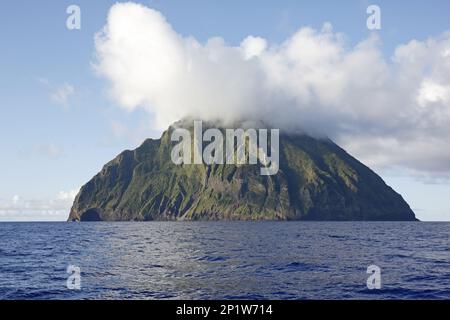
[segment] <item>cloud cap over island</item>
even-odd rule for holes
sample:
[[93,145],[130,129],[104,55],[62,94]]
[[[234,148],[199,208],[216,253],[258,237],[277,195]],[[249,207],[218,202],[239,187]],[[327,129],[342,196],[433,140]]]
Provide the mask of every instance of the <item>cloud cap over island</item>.
[[413,40],[397,47],[389,61],[382,55],[380,39],[374,34],[351,48],[348,44],[345,35],[335,32],[330,23],[325,23],[322,29],[301,28],[282,43],[273,43],[254,35],[247,36],[238,47],[229,45],[221,37],[210,38],[204,44],[192,37],[185,37],[175,31],[160,12],[134,3],[121,3],[111,7],[105,28],[96,35],[96,53],[95,70],[109,81],[111,96],[126,109],[143,108],[155,117],[158,127],[163,128],[180,118],[195,117],[205,120],[221,120],[226,123],[244,119],[259,119],[284,129],[299,127],[312,134],[329,136],[370,166],[380,167],[398,167],[412,171],[420,175],[450,177],[450,151],[448,147],[450,132],[450,31],[424,41]]

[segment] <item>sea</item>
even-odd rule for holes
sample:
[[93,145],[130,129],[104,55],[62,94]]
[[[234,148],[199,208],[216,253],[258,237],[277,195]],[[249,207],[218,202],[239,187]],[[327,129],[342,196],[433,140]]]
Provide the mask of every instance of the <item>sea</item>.
[[0,223],[0,299],[232,299],[371,299],[450,299],[450,223],[442,222],[101,222],[8,223]]

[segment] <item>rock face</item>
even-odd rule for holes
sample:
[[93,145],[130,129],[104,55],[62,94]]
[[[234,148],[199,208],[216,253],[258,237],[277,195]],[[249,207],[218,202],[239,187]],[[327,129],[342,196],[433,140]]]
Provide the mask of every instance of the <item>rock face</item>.
[[156,220],[361,220],[413,221],[417,219],[407,203],[375,173],[328,139],[317,139],[306,135],[280,133],[280,164],[278,174],[271,176],[260,176],[260,165],[206,165],[202,164],[180,165],[173,164],[170,157],[173,144],[170,140],[171,126],[158,140],[148,139],[134,151],[124,151],[113,160],[105,165],[101,171],[85,185],[81,189],[75,200],[69,216],[68,221],[133,221]]

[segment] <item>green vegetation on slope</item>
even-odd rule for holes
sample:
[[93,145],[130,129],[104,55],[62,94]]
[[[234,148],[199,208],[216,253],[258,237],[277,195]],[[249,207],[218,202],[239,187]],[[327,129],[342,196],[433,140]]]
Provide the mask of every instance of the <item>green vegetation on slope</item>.
[[328,139],[317,139],[301,134],[280,134],[280,170],[275,176],[260,176],[260,165],[176,165],[171,162],[170,154],[173,143],[169,141],[172,127],[158,140],[147,139],[137,150],[123,152],[103,168],[93,179],[83,186],[76,198],[70,213],[69,220],[141,221],[148,220],[416,220],[414,214],[406,202],[377,175]]

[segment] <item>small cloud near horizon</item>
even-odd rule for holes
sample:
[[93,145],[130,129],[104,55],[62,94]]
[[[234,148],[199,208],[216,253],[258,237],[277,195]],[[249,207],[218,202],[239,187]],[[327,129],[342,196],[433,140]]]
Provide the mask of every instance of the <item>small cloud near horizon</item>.
[[66,220],[73,202],[80,189],[73,189],[68,191],[60,191],[52,199],[26,199],[16,194],[10,200],[0,199],[0,221],[59,221]]

